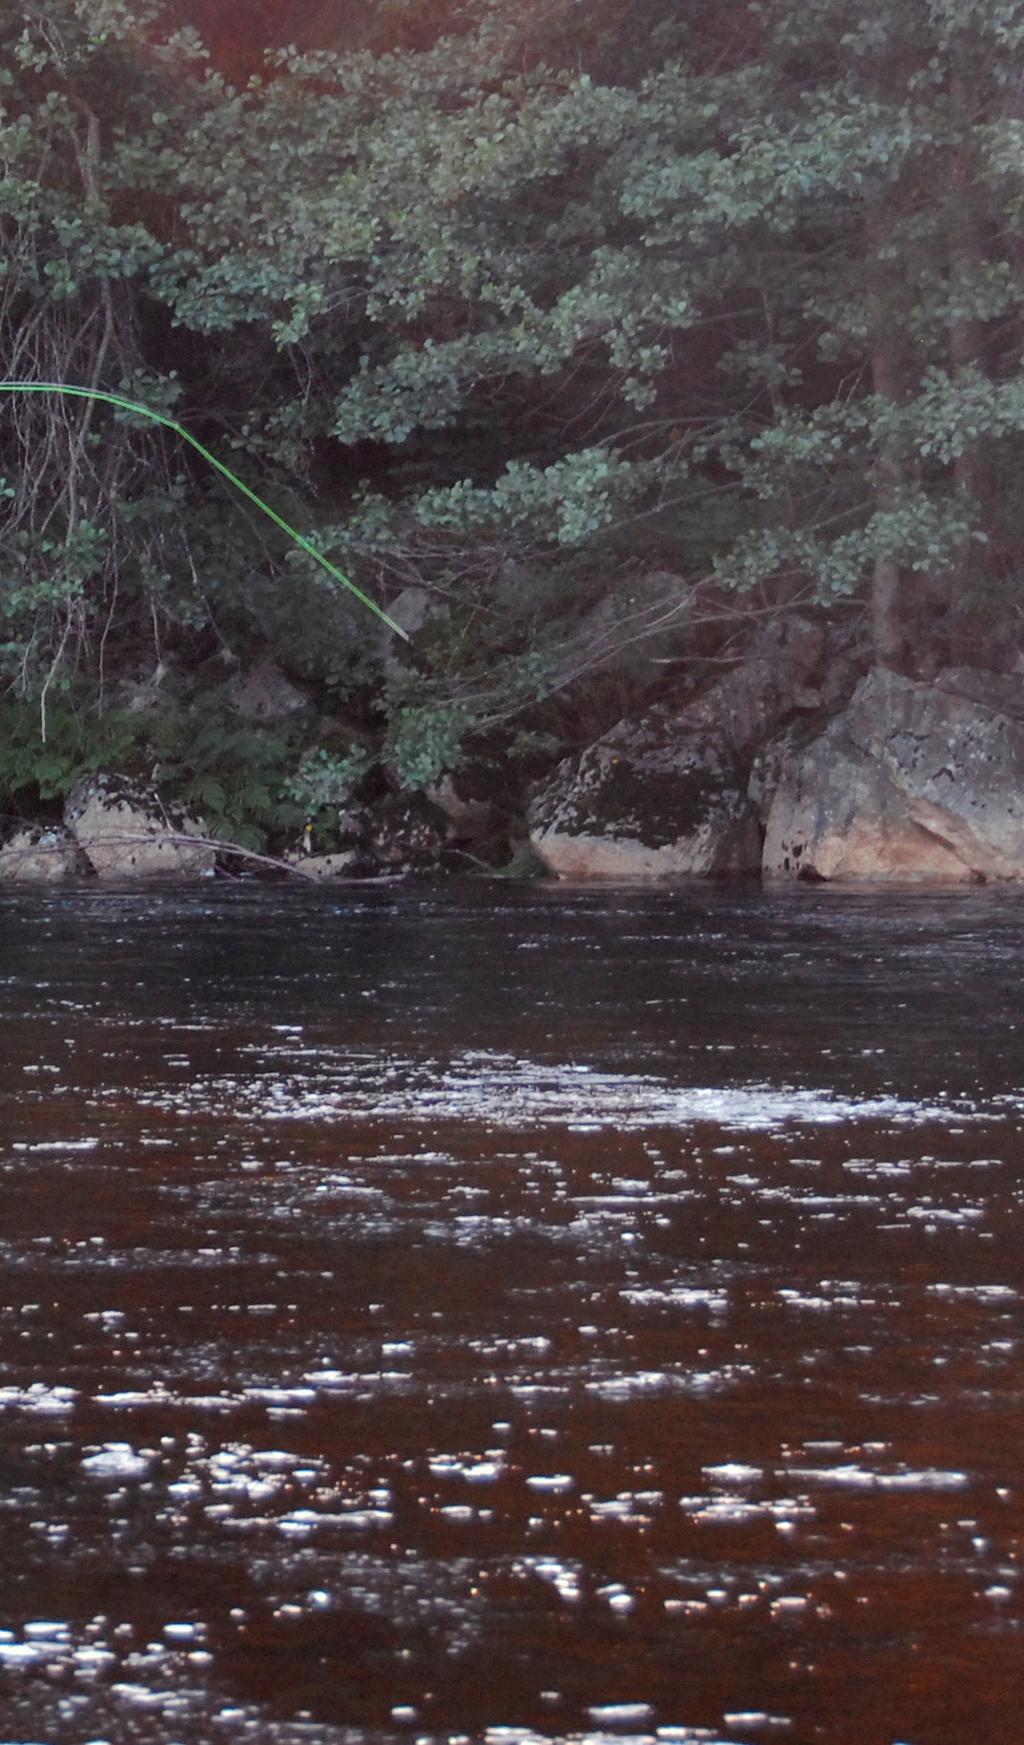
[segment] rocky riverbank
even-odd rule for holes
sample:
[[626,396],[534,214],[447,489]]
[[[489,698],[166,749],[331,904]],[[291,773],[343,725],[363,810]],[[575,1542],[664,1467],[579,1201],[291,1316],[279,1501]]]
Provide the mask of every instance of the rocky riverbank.
[[733,672],[695,706],[673,715],[660,709],[638,721],[623,722],[577,758],[566,761],[533,800],[532,845],[553,872],[566,876],[760,875],[769,880],[982,882],[1024,880],[1024,691],[1014,677],[972,669],[946,669],[927,684],[876,668],[859,679],[842,707],[832,712],[806,687],[802,695],[791,668],[788,698],[777,667],[751,663]]
[[773,621],[729,670],[680,701],[664,697],[618,723],[529,783],[511,781],[499,754],[454,768],[424,793],[384,791],[353,796],[265,855],[228,841],[163,784],[109,772],[85,776],[67,793],[61,817],[12,820],[0,849],[0,880],[46,882],[91,877],[110,880],[209,877],[221,872],[290,873],[325,880],[468,873],[573,878],[762,877],[773,881],[974,882],[1024,880],[1024,690],[1015,674],[947,667],[925,682],[876,667],[864,672],[830,646],[823,624],[808,614]]

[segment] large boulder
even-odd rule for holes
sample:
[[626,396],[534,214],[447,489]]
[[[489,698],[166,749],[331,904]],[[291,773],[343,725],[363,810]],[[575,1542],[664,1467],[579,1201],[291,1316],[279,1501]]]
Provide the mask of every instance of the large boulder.
[[566,760],[534,795],[529,812],[531,846],[550,871],[558,876],[636,878],[757,873],[761,859],[761,828],[757,805],[748,792],[748,774],[757,747],[789,718],[822,705],[822,680],[827,667],[825,631],[813,616],[794,613],[768,622],[739,663],[680,708],[656,707],[637,720],[623,720],[579,756]]
[[941,675],[942,683],[924,684],[878,668],[862,679],[846,709],[816,739],[793,755],[783,771],[768,813],[762,868],[766,877],[878,881],[935,881],[1024,880],[1024,721],[985,701],[985,676],[956,674],[962,689],[955,692],[953,674]]
[[761,839],[754,809],[747,796],[745,777],[724,735],[711,731],[682,731],[678,719],[666,711],[653,711],[638,722],[623,721],[578,757],[566,760],[533,798],[529,811],[530,845],[551,873],[563,878],[638,878],[756,872]]
[[[292,851],[285,858],[311,877],[328,880],[335,878],[360,879],[429,873],[440,869],[452,829],[444,813],[422,794],[389,795],[374,803],[357,804],[333,813],[323,831],[314,826],[311,840],[314,852]],[[324,849],[323,838],[333,839],[334,846]]]
[[65,806],[65,823],[93,871],[102,879],[172,878],[187,879],[212,874],[217,850],[197,840],[207,834],[202,823],[163,801],[155,790],[128,778],[101,775],[84,778],[71,792]]
[[395,795],[370,812],[365,846],[379,872],[408,873],[433,871],[438,867],[452,829],[444,813],[423,794]]

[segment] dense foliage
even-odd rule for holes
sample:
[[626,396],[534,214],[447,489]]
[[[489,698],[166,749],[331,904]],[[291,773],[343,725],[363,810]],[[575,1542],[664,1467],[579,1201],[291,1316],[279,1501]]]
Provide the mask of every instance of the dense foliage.
[[[474,737],[517,734],[525,757],[548,735],[581,731],[758,616],[810,601],[843,622],[864,656],[919,673],[944,660],[984,660],[1018,634],[1020,512],[1013,487],[1023,447],[1021,215],[1024,202],[1024,0],[896,0],[878,12],[841,0],[769,0],[724,9],[706,0],[381,0],[300,8],[264,1],[264,29],[282,32],[254,76],[231,10],[145,0],[0,0],[0,336],[5,374],[97,385],[169,409],[416,630],[413,659],[399,658],[377,625],[153,430],[85,403],[10,402],[0,407],[4,532],[0,578],[0,678],[44,749],[56,712],[97,721],[124,706],[127,681],[152,687],[146,721],[218,710],[228,672],[270,650],[333,717],[330,757],[376,758],[392,784],[426,786]],[[159,762],[160,725],[131,734],[138,765]],[[276,779],[295,788],[301,747],[287,734]]]

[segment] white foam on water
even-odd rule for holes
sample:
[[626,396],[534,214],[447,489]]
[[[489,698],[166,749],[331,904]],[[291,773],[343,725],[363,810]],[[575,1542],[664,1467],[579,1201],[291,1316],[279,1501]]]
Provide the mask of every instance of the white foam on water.
[[929,1223],[942,1223],[952,1225],[961,1224],[981,1219],[985,1216],[985,1208],[977,1205],[954,1208],[944,1208],[927,1205],[912,1205],[904,1209],[902,1215],[907,1218],[923,1220]]
[[1019,1294],[1017,1290],[1009,1286],[993,1284],[956,1285],[949,1283],[935,1283],[925,1287],[930,1294],[983,1301],[1006,1302],[1016,1301]]
[[[684,1128],[703,1123],[737,1131],[772,1131],[792,1125],[815,1126],[874,1120],[903,1127],[937,1119],[948,1125],[951,1103],[931,1104],[889,1095],[855,1098],[825,1089],[766,1085],[677,1087],[651,1075],[596,1071],[573,1063],[543,1063],[496,1052],[466,1052],[449,1063],[282,1048],[257,1050],[261,1066],[248,1081],[236,1077],[198,1081],[180,1095],[230,1116],[276,1121],[349,1121],[359,1117],[478,1124],[522,1131],[540,1126],[573,1127],[585,1120],[588,1130],[636,1131],[652,1127]],[[955,1109],[961,1119],[974,1112],[968,1104]],[[281,1056],[281,1076],[272,1063]],[[619,1192],[637,1192],[623,1182]]]
[[852,1489],[911,1490],[953,1490],[962,1488],[969,1483],[969,1475],[962,1471],[931,1469],[914,1470],[902,1468],[892,1472],[886,1472],[849,1463],[830,1467],[787,1467],[784,1475],[790,1479],[798,1479],[803,1482]]
[[482,1458],[469,1455],[440,1454],[430,1457],[428,1464],[433,1477],[458,1479],[479,1484],[493,1482],[501,1477],[505,1469],[505,1460],[503,1452],[492,1458]]
[[517,1573],[528,1572],[551,1585],[566,1604],[577,1604],[581,1597],[581,1566],[577,1563],[571,1563],[552,1557],[543,1557],[535,1559],[527,1559],[516,1565]]
[[351,1507],[340,1512],[330,1512],[307,1509],[295,1509],[289,1514],[278,1518],[275,1524],[278,1530],[285,1535],[303,1537],[328,1528],[352,1529],[360,1531],[389,1526],[393,1521],[393,1515],[388,1509]]
[[702,1470],[706,1476],[719,1483],[740,1487],[760,1482],[764,1475],[762,1468],[738,1462],[728,1462],[720,1464],[704,1466]]
[[112,1393],[98,1393],[92,1396],[95,1403],[107,1407],[129,1410],[157,1406],[195,1411],[227,1412],[235,1409],[241,1401],[242,1395],[193,1395],[181,1394],[168,1389],[162,1382],[155,1382],[147,1390],[123,1390]]
[[130,1443],[110,1442],[97,1449],[87,1452],[81,1462],[82,1471],[92,1478],[117,1481],[142,1478],[149,1472],[154,1457],[151,1453],[135,1450]]
[[768,1514],[765,1505],[745,1500],[723,1497],[708,1500],[700,1508],[687,1510],[695,1521],[705,1524],[743,1524]]
[[615,1400],[628,1400],[635,1397],[670,1391],[682,1391],[701,1394],[733,1386],[742,1378],[753,1373],[751,1365],[737,1364],[714,1370],[662,1371],[643,1371],[594,1377],[583,1382],[586,1391],[604,1399]]
[[27,1388],[11,1386],[0,1388],[0,1410],[13,1409],[49,1415],[65,1415],[73,1410],[77,1396],[77,1390],[67,1386],[50,1386],[42,1382],[30,1384]]
[[46,1153],[61,1153],[71,1151],[91,1151],[97,1149],[101,1143],[98,1137],[90,1138],[69,1139],[57,1141],[15,1142],[12,1147],[13,1151],[33,1154]]
[[727,1727],[744,1730],[790,1729],[793,1724],[791,1718],[772,1714],[766,1711],[747,1711],[727,1712],[722,1716]]
[[705,1288],[672,1286],[660,1287],[631,1287],[622,1289],[620,1295],[624,1301],[640,1305],[675,1307],[687,1309],[708,1309],[721,1313],[728,1309],[728,1295],[725,1290],[713,1287]]
[[662,1491],[647,1491],[643,1492],[623,1491],[613,1498],[601,1500],[586,1499],[589,1513],[592,1519],[614,1519],[622,1523],[646,1526],[650,1524],[652,1514],[663,1504],[664,1496]]

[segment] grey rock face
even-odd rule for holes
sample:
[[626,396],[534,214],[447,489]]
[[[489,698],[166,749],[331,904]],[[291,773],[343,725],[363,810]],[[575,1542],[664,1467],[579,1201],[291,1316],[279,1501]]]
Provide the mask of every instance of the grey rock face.
[[375,804],[355,805],[334,815],[332,830],[338,845],[335,852],[289,855],[289,859],[302,865],[305,871],[315,877],[342,877],[358,879],[428,873],[438,870],[451,835],[451,826],[443,812],[422,794],[392,795]]
[[449,615],[449,610],[445,601],[440,601],[425,588],[410,586],[401,591],[388,608],[389,615],[411,638],[429,622]]
[[101,878],[116,879],[159,878],[188,879],[211,873],[216,859],[215,849],[187,841],[189,837],[206,835],[201,822],[165,805],[155,791],[125,778],[98,776],[85,778],[71,792],[65,806],[65,823],[93,871]]
[[980,703],[988,710],[997,710],[1015,719],[1024,719],[1024,678],[1020,675],[997,673],[978,668],[940,668],[932,681],[938,690]]
[[[1024,878],[1024,723],[981,701],[877,668],[859,684],[846,711],[786,767],[768,814],[763,863],[764,876],[870,880],[1018,880]],[[984,689],[978,674],[970,687],[978,694]]]
[[264,661],[232,680],[230,692],[232,706],[246,720],[268,723],[281,721],[299,713],[311,704],[306,693],[293,684],[272,661]]
[[406,797],[396,797],[371,815],[368,832],[368,849],[381,871],[423,872],[436,867],[448,839],[450,826],[445,815],[423,795],[410,795]]
[[448,819],[453,839],[463,842],[471,842],[487,835],[500,815],[500,806],[492,796],[496,785],[493,778],[481,780],[477,770],[458,769],[444,774],[436,785],[426,790],[426,797]]
[[705,727],[723,733],[738,758],[747,762],[771,734],[796,711],[814,710],[823,704],[822,684],[827,668],[826,636],[821,625],[813,619],[798,614],[768,623],[745,658],[684,710],[682,720],[692,728]]

